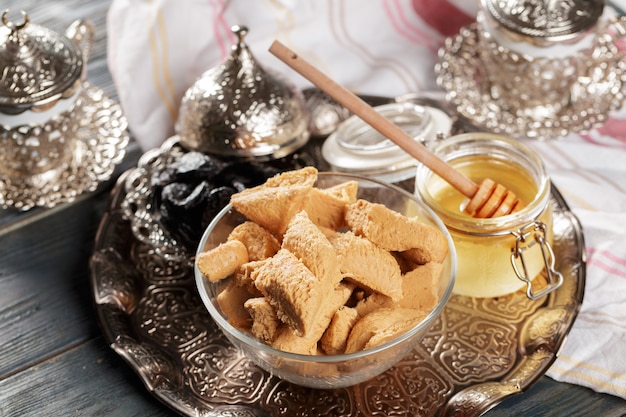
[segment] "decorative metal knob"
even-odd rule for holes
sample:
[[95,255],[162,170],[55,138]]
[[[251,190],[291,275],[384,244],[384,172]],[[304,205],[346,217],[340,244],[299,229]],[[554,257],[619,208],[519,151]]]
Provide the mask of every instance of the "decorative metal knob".
[[11,35],[27,26],[30,20],[28,14],[22,9],[21,13],[23,17],[23,21],[21,24],[17,25],[13,22],[8,19],[9,9],[5,9],[2,15],[2,23],[11,31]]

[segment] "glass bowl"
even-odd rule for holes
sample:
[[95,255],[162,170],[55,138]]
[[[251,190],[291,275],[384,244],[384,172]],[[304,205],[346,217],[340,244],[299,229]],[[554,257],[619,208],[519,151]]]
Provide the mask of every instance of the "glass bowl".
[[[244,355],[261,368],[274,375],[290,382],[311,388],[330,389],[354,385],[370,379],[382,373],[393,366],[415,348],[442,312],[452,292],[456,274],[456,253],[450,235],[442,222],[432,211],[413,195],[393,185],[377,180],[350,174],[319,172],[316,186],[321,189],[351,180],[359,181],[359,189],[357,197],[376,203],[380,203],[398,212],[408,216],[418,216],[421,221],[437,228],[444,234],[448,243],[449,252],[443,263],[444,269],[438,290],[438,302],[422,321],[399,336],[381,345],[354,353],[334,355],[307,355],[291,353],[276,349],[231,325],[223,313],[217,300],[218,293],[227,285],[230,278],[217,282],[210,282],[204,278],[196,266],[195,271],[196,284],[201,298],[210,315],[233,345],[242,351]],[[224,242],[233,228],[244,221],[245,217],[228,205],[216,216],[205,231],[198,247],[197,254],[215,247]]]

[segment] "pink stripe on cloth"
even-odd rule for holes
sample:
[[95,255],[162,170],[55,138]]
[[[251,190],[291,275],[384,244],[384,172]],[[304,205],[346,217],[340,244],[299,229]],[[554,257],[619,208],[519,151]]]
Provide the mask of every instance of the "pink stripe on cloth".
[[406,18],[401,5],[398,0],[392,0],[383,2],[384,10],[388,17],[392,27],[403,37],[414,43],[426,46],[431,52],[435,52],[438,48],[431,36],[425,33],[417,27],[412,25]]
[[229,26],[224,17],[225,10],[228,3],[221,0],[208,0],[212,10],[212,25],[214,37],[220,50],[220,59],[224,61],[230,52],[231,45],[234,43],[234,36]]
[[610,117],[605,124],[595,129],[595,131],[587,134],[579,135],[583,140],[594,145],[606,145],[603,141],[596,139],[594,133],[603,136],[610,138],[612,144],[617,144],[617,148],[626,149],[626,120]]
[[413,0],[412,5],[417,15],[421,16],[425,23],[444,36],[448,37],[456,34],[462,26],[470,23],[475,20],[475,16],[470,16],[466,14],[448,0],[441,0],[437,1],[427,0]]
[[601,250],[593,248],[587,248],[589,253],[592,257],[595,253],[599,253],[607,258],[612,261],[626,267],[626,259],[620,257],[606,250]]
[[[587,248],[588,257],[587,262],[588,265],[593,265],[612,275],[626,279],[626,259],[625,259],[606,250],[600,250],[588,247]],[[617,267],[611,265],[598,258],[602,257],[614,264],[618,265]],[[625,268],[620,270],[620,266]]]
[[588,265],[593,265],[612,275],[625,279],[626,279],[626,273],[616,268],[610,266],[599,260],[595,259],[592,259],[587,262]]

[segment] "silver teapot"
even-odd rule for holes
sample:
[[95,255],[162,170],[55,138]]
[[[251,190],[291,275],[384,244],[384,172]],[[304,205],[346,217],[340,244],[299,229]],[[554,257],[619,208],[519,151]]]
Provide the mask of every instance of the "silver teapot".
[[622,17],[607,17],[603,0],[481,0],[481,8],[477,17],[479,32],[479,50],[490,85],[489,92],[492,97],[508,106],[507,110],[519,116],[536,120],[550,119],[579,96],[587,94],[592,89],[608,86],[606,94],[621,95],[621,77],[625,67],[622,61],[624,53],[618,49],[617,43],[626,33],[626,20]]
[[27,13],[23,10],[18,21],[9,20],[9,10],[2,12],[0,31],[0,140],[2,144],[0,155],[0,174],[8,178],[18,179],[35,175],[45,175],[61,167],[71,159],[81,116],[81,94],[86,76],[86,65],[94,34],[94,25],[88,21],[75,21],[63,35],[31,23]]

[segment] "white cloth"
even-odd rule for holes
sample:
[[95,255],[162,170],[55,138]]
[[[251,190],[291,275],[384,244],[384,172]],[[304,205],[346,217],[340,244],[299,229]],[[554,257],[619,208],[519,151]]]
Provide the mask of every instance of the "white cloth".
[[267,51],[274,38],[279,40],[319,67],[335,80],[354,91],[392,96],[435,88],[433,68],[437,58],[437,50],[447,35],[456,32],[461,25],[473,19],[477,5],[459,0],[441,0],[435,3],[424,0],[383,0],[364,3],[359,0],[275,0],[271,1],[181,0],[114,0],[109,11],[107,22],[109,67],[132,133],[144,150],[156,147],[174,132],[174,125],[183,93],[203,72],[222,63],[237,40],[231,30],[232,25],[243,25],[249,29],[245,42],[261,65],[283,75],[298,87],[309,86],[308,82]]
[[[390,96],[435,90],[434,66],[437,60],[437,50],[448,36],[457,32],[460,26],[474,19],[478,3],[459,0],[383,0],[365,3],[359,0],[275,0],[263,2],[212,0],[114,0],[108,16],[109,66],[132,132],[144,150],[155,147],[173,133],[179,102],[185,90],[206,70],[220,64],[228,54],[235,39],[229,28],[235,24],[248,26],[249,32],[245,40],[260,64],[283,74],[299,87],[309,86],[307,82],[266,51],[272,41],[278,39],[317,65],[338,82],[358,92]],[[527,141],[543,156],[552,179],[582,223],[588,259],[586,292],[581,310],[557,360],[547,373],[550,377],[626,398],[626,232],[626,111],[615,113],[605,126],[586,135],[571,135],[562,140],[542,142]]]
[[581,309],[556,361],[546,374],[555,379],[585,386],[600,392],[609,393],[626,399],[626,112],[621,111],[613,116],[606,125],[585,135],[571,135],[564,140],[542,142],[530,141],[531,146],[542,155],[553,182],[562,194],[583,227],[587,258],[586,284],[584,298]]

